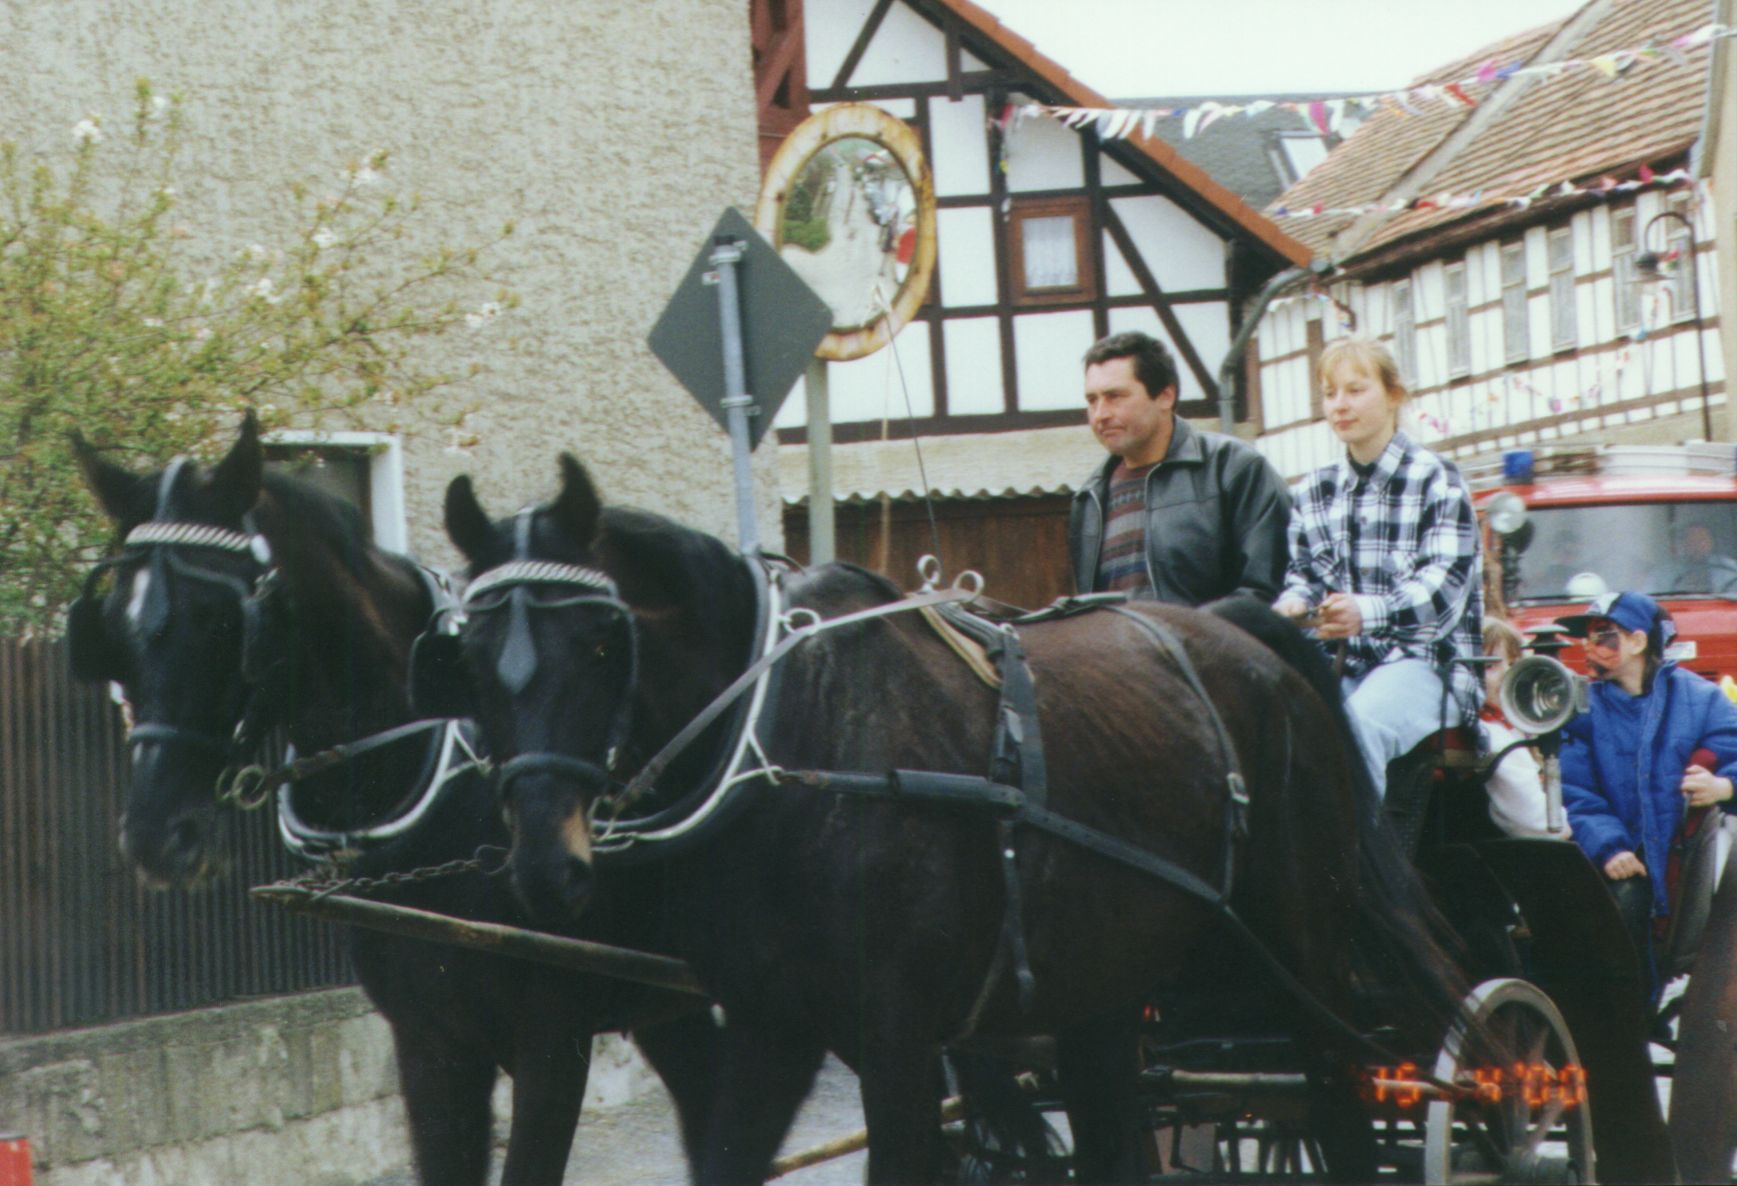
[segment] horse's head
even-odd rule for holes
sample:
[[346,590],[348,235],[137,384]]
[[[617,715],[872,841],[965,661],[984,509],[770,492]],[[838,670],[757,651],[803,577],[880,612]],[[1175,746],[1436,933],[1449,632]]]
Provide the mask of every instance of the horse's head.
[[[275,611],[266,580],[270,554],[245,521],[260,493],[262,458],[256,423],[250,412],[231,451],[209,471],[179,460],[160,472],[139,475],[108,461],[78,436],[73,443],[87,482],[119,531],[121,550],[94,569],[68,620],[69,647],[74,675],[87,680],[116,682],[122,687],[132,713],[130,785],[121,826],[121,847],[142,872],[159,883],[189,884],[212,872],[217,781],[235,757],[235,732],[250,705],[248,666],[258,663],[262,619]],[[99,592],[104,573],[113,574],[107,593]]]
[[568,454],[561,455],[562,490],[551,502],[492,523],[465,476],[454,479],[447,491],[444,514],[449,535],[471,564],[461,639],[464,671],[487,744],[500,767],[499,794],[514,837],[511,868],[515,888],[531,912],[559,918],[581,910],[592,888],[589,809],[609,789],[610,770],[626,740],[638,663],[635,618],[597,546],[602,506],[585,469]]

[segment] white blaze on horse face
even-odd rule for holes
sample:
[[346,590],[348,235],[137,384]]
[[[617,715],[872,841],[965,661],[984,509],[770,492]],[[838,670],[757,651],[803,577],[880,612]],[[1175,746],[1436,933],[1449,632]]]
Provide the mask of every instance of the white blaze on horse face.
[[150,583],[150,572],[148,568],[141,567],[135,574],[125,613],[129,622],[136,624],[139,620]]
[[588,814],[582,804],[567,818],[562,828],[562,838],[566,851],[572,856],[588,864],[592,862],[591,832]]

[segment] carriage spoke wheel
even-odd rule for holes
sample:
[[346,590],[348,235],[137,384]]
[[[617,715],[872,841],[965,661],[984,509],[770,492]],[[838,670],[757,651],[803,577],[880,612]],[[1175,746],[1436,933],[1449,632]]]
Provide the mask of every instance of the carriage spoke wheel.
[[1503,979],[1484,982],[1470,992],[1436,1062],[1435,1078],[1467,1087],[1483,1084],[1482,1093],[1427,1103],[1423,1175],[1425,1183],[1587,1183],[1595,1181],[1590,1110],[1574,1044],[1560,1013],[1546,995],[1526,981]]

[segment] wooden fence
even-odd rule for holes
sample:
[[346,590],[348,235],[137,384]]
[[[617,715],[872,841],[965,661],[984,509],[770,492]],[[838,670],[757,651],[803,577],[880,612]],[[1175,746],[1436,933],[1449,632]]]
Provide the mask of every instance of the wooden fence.
[[189,1008],[226,1000],[348,983],[353,978],[339,930],[248,899],[250,886],[286,877],[296,870],[277,840],[272,812],[223,812],[229,866],[222,878],[197,890],[156,892],[145,889],[117,847],[117,836],[128,766],[123,727],[106,691],[70,680],[63,642],[0,640],[0,1033],[35,1033]]

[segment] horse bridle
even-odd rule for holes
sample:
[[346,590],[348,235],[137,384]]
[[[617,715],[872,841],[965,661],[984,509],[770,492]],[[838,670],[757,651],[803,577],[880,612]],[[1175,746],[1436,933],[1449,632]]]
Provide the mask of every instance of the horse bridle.
[[[251,752],[263,723],[261,681],[270,672],[259,656],[260,618],[280,594],[269,543],[244,518],[244,531],[174,519],[173,490],[187,459],[175,458],[160,478],[153,517],[128,531],[117,555],[99,561],[87,579],[80,600],[73,608],[69,633],[107,629],[99,622],[100,604],[95,584],[102,573],[144,553],[151,567],[151,579],[135,627],[148,638],[166,629],[173,612],[169,589],[169,574],[224,588],[237,596],[243,617],[242,676],[251,693],[231,738],[165,721],[139,721],[128,730],[128,749],[150,742],[201,750],[227,760]],[[224,553],[248,557],[257,569],[249,579],[198,564],[183,556],[184,551]],[[90,640],[74,638],[74,650],[89,648]]]
[[[477,576],[465,590],[461,603],[462,618],[508,610],[508,635],[496,659],[495,674],[514,695],[524,691],[537,671],[538,659],[530,621],[531,611],[595,607],[622,619],[628,642],[628,675],[607,732],[603,765],[552,751],[535,751],[518,754],[497,768],[498,794],[510,803],[510,787],[517,778],[531,773],[552,773],[592,787],[606,786],[628,740],[632,722],[632,703],[639,686],[639,633],[631,607],[623,600],[613,579],[603,572],[583,566],[529,558],[535,509],[529,507],[514,518],[514,558]],[[562,588],[578,591],[552,600],[531,600],[532,587]],[[485,604],[486,595],[503,591],[506,597]]]

